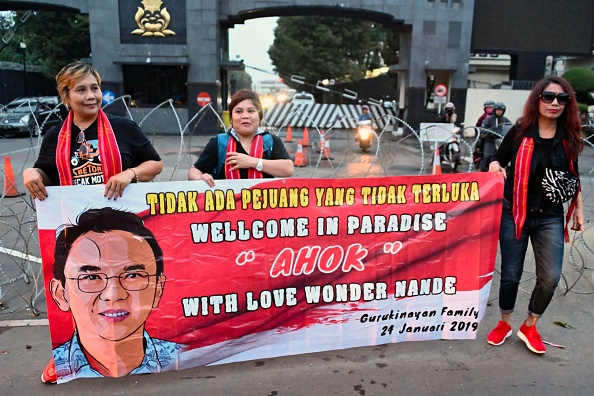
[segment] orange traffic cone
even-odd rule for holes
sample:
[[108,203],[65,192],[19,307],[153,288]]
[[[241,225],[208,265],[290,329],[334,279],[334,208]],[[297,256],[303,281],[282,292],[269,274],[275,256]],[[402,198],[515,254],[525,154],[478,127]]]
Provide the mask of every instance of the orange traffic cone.
[[323,148],[322,157],[321,159],[326,160],[331,160],[333,159],[330,154],[329,138],[330,137],[326,136],[325,137]]
[[9,156],[5,156],[4,161],[4,186],[3,197],[18,197],[24,195],[23,193],[19,193],[17,189],[10,158]]
[[304,167],[308,165],[307,160],[304,156],[303,154],[302,141],[303,140],[299,139],[298,144],[296,155],[294,161],[294,166],[299,167]]
[[442,174],[441,164],[440,159],[440,153],[439,149],[436,149],[434,153],[433,163],[433,167],[432,172],[433,175]]
[[292,130],[290,125],[288,125],[287,130],[286,139],[285,137],[285,142],[292,142]]
[[302,141],[303,143],[303,147],[309,147],[309,136],[307,127],[304,127],[303,137]]
[[315,151],[319,153],[323,151],[324,150],[325,138],[325,131],[321,129],[319,143],[319,148]]

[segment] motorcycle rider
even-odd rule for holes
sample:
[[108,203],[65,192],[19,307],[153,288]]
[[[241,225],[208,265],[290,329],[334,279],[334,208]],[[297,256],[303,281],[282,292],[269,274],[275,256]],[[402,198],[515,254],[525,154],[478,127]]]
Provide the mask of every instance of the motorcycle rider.
[[488,100],[484,102],[484,112],[479,118],[475,126],[477,127],[481,127],[483,122],[492,114],[493,108],[495,104],[495,102],[490,100]]
[[362,108],[362,112],[358,117],[358,121],[367,121],[367,120],[371,121],[372,119],[372,117],[370,113],[369,112],[369,106],[365,105],[363,105]]
[[[478,170],[483,156],[483,140],[480,133],[480,129],[476,129],[478,130],[479,137],[472,155],[475,168]],[[495,102],[491,100],[485,101],[483,106],[484,108],[484,112],[479,118],[475,126],[477,127],[481,127],[483,123],[492,113]]]
[[455,112],[455,107],[453,103],[451,102],[447,102],[444,108],[444,112],[441,114],[440,118],[440,122],[443,123],[450,123],[455,124],[457,120],[457,115]]
[[[369,106],[364,104],[361,108],[362,113],[358,116],[357,124],[359,125],[362,121],[372,121],[372,116],[369,111]],[[359,126],[356,127],[358,128],[354,131],[356,132],[355,140],[358,141],[358,130]]]
[[511,121],[504,116],[506,109],[504,102],[497,102],[493,108],[493,114],[486,119],[481,125],[482,129],[480,138],[481,144],[482,158],[479,165],[479,171],[486,172],[488,171],[490,161],[497,148],[496,142],[504,135],[508,128],[504,128],[504,126],[511,126]]

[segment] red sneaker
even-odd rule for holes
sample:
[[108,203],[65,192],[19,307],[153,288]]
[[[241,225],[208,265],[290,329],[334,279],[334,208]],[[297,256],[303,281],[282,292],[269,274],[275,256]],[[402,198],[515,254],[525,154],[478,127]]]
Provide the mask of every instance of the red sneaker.
[[41,382],[49,384],[53,384],[57,383],[57,378],[55,366],[54,359],[52,358],[45,368],[41,375]]
[[529,350],[533,352],[538,354],[542,354],[546,353],[546,347],[541,338],[534,325],[529,327],[524,324],[520,328],[517,334],[520,339],[524,341]]
[[510,325],[503,321],[499,321],[496,327],[489,333],[488,338],[488,343],[496,346],[500,345],[504,342],[506,338],[510,337],[512,333],[512,329]]

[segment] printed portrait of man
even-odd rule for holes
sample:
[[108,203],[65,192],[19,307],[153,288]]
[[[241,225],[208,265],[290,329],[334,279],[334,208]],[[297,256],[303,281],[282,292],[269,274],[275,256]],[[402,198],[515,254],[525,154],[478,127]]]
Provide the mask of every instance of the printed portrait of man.
[[183,345],[150,337],[145,328],[145,323],[152,310],[158,307],[165,285],[163,254],[153,234],[136,214],[109,208],[87,210],[79,215],[76,223],[61,227],[57,236],[54,258],[53,278],[49,284],[51,296],[61,311],[71,312],[75,323],[75,330],[70,340],[55,348],[53,352],[58,378],[67,380],[78,377],[117,377],[130,374],[153,373],[161,371],[176,364],[178,353],[182,351]]

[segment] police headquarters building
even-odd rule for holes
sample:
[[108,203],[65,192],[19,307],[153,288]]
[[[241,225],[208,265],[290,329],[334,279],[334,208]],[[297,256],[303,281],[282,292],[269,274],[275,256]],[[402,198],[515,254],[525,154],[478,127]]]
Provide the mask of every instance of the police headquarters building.
[[[89,15],[92,58],[92,63],[101,73],[103,90],[112,91],[115,97],[129,94],[136,107],[148,110],[171,98],[183,125],[204,105],[211,102],[216,111],[225,105],[229,92],[228,72],[242,65],[229,59],[228,29],[249,19],[277,16],[321,15],[368,20],[400,33],[399,64],[391,65],[389,73],[397,82],[397,101],[401,116],[416,129],[420,123],[436,115],[425,106],[433,97],[434,87],[442,83],[447,89],[446,100],[455,102],[458,115],[463,120],[469,73],[469,57],[471,53],[507,54],[511,55],[510,80],[539,80],[544,74],[546,56],[551,55],[591,56],[594,33],[594,2],[540,0],[538,8],[529,0],[380,0],[372,1],[358,0],[342,1],[298,0],[42,0],[2,1],[4,10],[45,10],[78,12]],[[217,118],[213,115],[201,121],[200,128],[216,129]],[[493,28],[493,15],[498,15],[496,34]]]

